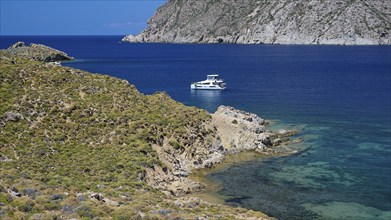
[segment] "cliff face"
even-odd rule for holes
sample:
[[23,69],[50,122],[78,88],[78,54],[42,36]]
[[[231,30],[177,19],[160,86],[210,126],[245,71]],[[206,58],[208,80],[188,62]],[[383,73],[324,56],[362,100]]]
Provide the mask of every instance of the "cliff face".
[[391,2],[386,0],[300,0],[296,1],[288,0],[189,0],[171,0],[157,10],[156,14],[149,20],[147,29],[135,36],[131,35],[125,37],[122,41],[137,42],[163,42],[186,43],[224,43],[261,44],[330,44],[363,45],[391,44]]

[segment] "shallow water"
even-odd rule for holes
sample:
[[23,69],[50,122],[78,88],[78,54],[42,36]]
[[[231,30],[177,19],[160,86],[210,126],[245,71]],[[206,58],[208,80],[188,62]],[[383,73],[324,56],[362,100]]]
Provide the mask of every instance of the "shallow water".
[[342,130],[335,127],[312,127],[308,125],[302,133],[305,142],[308,146],[307,150],[295,155],[281,158],[248,162],[228,168],[217,173],[211,174],[208,177],[223,184],[219,194],[231,198],[226,200],[229,204],[241,206],[259,210],[282,219],[391,219],[390,202],[390,150],[388,133],[374,132],[374,128],[367,128],[373,131],[371,143],[368,135],[360,134],[360,130],[367,126],[353,126],[349,128],[345,125]]
[[[64,51],[79,60],[62,64],[94,72],[103,73],[128,80],[142,92],[148,94],[164,90],[173,98],[186,104],[200,107],[212,112],[220,105],[230,105],[240,109],[256,113],[262,117],[278,121],[276,126],[292,128],[300,128],[299,136],[304,139],[302,147],[307,149],[298,154],[286,157],[270,159],[256,159],[249,162],[239,163],[207,176],[212,180],[222,184],[217,190],[220,198],[224,199],[226,203],[263,211],[268,214],[283,219],[391,219],[391,213],[391,64],[391,46],[293,46],[259,45],[191,45],[161,44],[130,44],[118,43],[120,36],[91,37],[70,36],[66,37],[38,37],[1,37],[0,47],[4,48],[19,40],[28,42],[43,43]],[[203,80],[208,73],[220,73],[229,86],[226,91],[189,91],[190,82]]]

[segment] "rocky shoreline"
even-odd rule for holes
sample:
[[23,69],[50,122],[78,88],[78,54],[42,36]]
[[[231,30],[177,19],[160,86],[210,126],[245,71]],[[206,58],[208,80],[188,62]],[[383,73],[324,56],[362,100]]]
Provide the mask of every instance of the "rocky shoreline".
[[290,130],[281,130],[274,132],[266,129],[267,125],[266,121],[255,114],[243,111],[227,106],[220,106],[215,113],[211,114],[211,119],[210,123],[206,125],[212,130],[216,131],[217,136],[205,136],[213,141],[209,147],[201,146],[197,145],[201,143],[195,143],[191,151],[170,151],[171,147],[166,140],[162,146],[155,146],[155,150],[158,152],[159,158],[165,164],[173,168],[170,170],[164,170],[160,167],[155,167],[147,170],[146,176],[143,177],[146,182],[153,187],[162,191],[166,194],[171,194],[176,196],[180,196],[201,191],[206,187],[201,184],[193,181],[189,176],[194,172],[201,169],[206,169],[214,167],[218,164],[223,163],[227,156],[244,152],[253,152],[261,155],[270,157],[288,155],[297,153],[296,150],[288,147],[289,144],[297,143],[303,141],[299,138],[291,140],[291,136],[295,135],[298,131]]

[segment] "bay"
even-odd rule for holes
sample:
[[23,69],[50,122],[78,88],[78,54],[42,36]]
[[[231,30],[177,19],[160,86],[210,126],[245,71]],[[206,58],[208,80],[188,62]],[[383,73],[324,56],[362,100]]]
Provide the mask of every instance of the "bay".
[[[261,211],[281,219],[391,219],[391,46],[322,46],[284,45],[176,44],[137,44],[119,43],[121,36],[1,36],[0,48],[5,48],[18,41],[41,43],[66,52],[78,60],[62,64],[92,72],[101,73],[124,79],[135,85],[141,93],[152,94],[157,91],[165,91],[174,99],[188,105],[200,107],[212,112],[220,105],[228,105],[257,114],[264,118],[277,121],[279,127],[295,128],[300,129],[299,136],[303,138],[306,150],[292,156],[270,159],[261,159],[237,164],[209,175],[208,178],[221,184],[220,195],[229,204]],[[204,79],[208,73],[219,73],[229,86],[226,91],[190,91],[190,83]]]

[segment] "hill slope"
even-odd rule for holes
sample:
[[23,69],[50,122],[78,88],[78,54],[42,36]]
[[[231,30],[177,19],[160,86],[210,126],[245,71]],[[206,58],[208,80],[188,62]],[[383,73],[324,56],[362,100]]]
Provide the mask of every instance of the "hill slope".
[[301,0],[297,1],[285,0],[205,0],[201,1],[193,0],[171,0],[157,10],[156,14],[149,20],[147,29],[135,36],[131,35],[125,37],[123,41],[136,42],[164,42],[187,43],[222,43],[263,44],[344,44],[348,45],[375,44],[391,44],[391,2],[386,0],[337,0],[333,1],[319,0]]
[[[197,217],[230,219],[269,218],[261,213],[222,205],[210,204],[190,197],[175,197],[199,190],[203,186],[187,178],[192,169],[212,166],[222,160],[227,151],[222,145],[217,130],[212,123],[212,116],[204,110],[186,106],[173,100],[165,92],[147,96],[139,93],[135,87],[126,81],[103,75],[91,73],[58,65],[54,63],[31,60],[30,56],[17,56],[9,51],[0,51],[0,218],[23,219],[29,218],[36,219],[106,218],[121,219],[150,218],[169,219],[180,218],[193,219]],[[258,140],[269,140],[261,120],[254,115],[243,113],[244,119],[238,119],[234,125],[230,119],[225,126],[236,126],[246,119],[248,128],[250,121],[259,122],[257,129],[250,132]],[[258,142],[254,147],[267,151],[268,147]],[[252,140],[246,139],[236,143]]]

